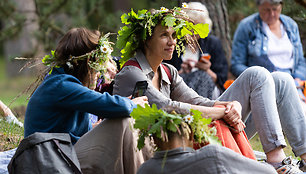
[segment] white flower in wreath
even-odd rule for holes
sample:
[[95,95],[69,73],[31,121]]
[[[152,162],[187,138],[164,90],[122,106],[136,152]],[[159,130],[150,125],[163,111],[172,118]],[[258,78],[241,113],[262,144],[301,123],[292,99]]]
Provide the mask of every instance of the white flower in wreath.
[[164,7],[162,7],[159,9],[163,12],[168,12],[168,9]]
[[100,47],[101,52],[103,53],[107,53],[111,50],[110,49],[108,46],[104,45]]
[[184,121],[188,123],[188,124],[192,123],[194,119],[193,116],[189,115],[185,115],[187,116],[183,117]]
[[188,8],[188,4],[185,2],[183,2],[182,5],[183,8]]

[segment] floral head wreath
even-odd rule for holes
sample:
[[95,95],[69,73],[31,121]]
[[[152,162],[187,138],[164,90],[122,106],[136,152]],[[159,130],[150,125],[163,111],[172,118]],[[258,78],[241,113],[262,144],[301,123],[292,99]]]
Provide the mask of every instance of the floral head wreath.
[[[50,66],[51,68],[55,67],[57,68],[62,66],[66,64],[67,65],[69,69],[74,69],[73,64],[77,64],[77,61],[82,60],[89,59],[88,65],[93,69],[102,73],[103,74],[106,72],[107,68],[106,66],[108,61],[111,59],[111,54],[113,50],[112,46],[110,45],[114,45],[113,43],[109,41],[108,36],[109,38],[110,33],[108,33],[103,36],[100,37],[97,48],[86,54],[78,56],[72,56],[70,55],[69,59],[64,62],[60,62],[56,60],[55,55],[55,51],[53,50],[51,51],[51,55],[47,55],[42,59],[42,63],[47,66]],[[96,58],[95,61],[92,61],[91,57],[92,58]]]
[[191,113],[186,113],[178,114],[173,110],[169,113],[169,109],[158,109],[154,103],[151,108],[148,104],[143,108],[139,106],[132,111],[131,115],[135,120],[134,128],[139,129],[140,131],[140,136],[138,140],[138,149],[141,149],[144,145],[145,137],[149,136],[153,134],[162,140],[166,142],[168,141],[168,136],[167,132],[171,131],[175,133],[182,134],[181,130],[183,131],[183,135],[189,139],[189,135],[193,130],[195,142],[202,143],[217,144],[221,144],[216,134],[216,128],[207,126],[211,123],[211,118],[203,118],[200,111],[191,109]]
[[[156,25],[160,23],[164,26],[171,27],[175,30],[178,41],[176,48],[179,55],[186,50],[185,49],[183,41],[188,41],[188,36],[193,36],[197,34],[202,38],[206,38],[209,32],[208,24],[204,24],[200,23],[195,25],[193,23],[182,9],[182,8],[176,7],[170,10],[164,7],[160,7],[162,9],[153,11],[147,11],[146,9],[140,10],[136,13],[132,10],[127,15],[126,13],[121,16],[121,20],[124,25],[118,32],[117,43],[117,48],[121,49],[122,57],[120,60],[120,66],[122,66],[129,58],[133,57],[136,51],[146,39],[152,36],[153,31],[152,30]],[[183,3],[183,9],[188,8],[187,4]]]

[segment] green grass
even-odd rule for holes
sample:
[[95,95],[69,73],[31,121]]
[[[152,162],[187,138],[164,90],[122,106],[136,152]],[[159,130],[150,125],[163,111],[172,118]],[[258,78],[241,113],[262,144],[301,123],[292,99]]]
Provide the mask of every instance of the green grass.
[[0,151],[5,151],[11,149],[12,149],[18,146],[20,142],[23,138],[23,133],[24,129],[14,124],[10,124],[8,123],[3,119],[1,120],[0,121]]
[[[25,109],[27,105],[27,98],[29,95],[29,93],[20,95],[13,103],[14,98],[20,94],[32,83],[35,81],[35,77],[25,76],[21,76],[9,78],[6,74],[6,68],[4,59],[0,57],[0,100],[9,107],[18,119],[23,122],[24,118]],[[9,124],[5,122],[3,116],[0,115],[0,151],[5,151],[17,147],[20,142],[23,138],[23,128],[18,127],[18,126],[13,124]]]
[[35,78],[36,77],[26,76],[22,76],[14,77],[10,78],[6,76],[6,73],[5,68],[6,70],[4,59],[0,58],[0,100],[5,104],[11,108],[22,106],[26,106],[27,104],[27,98],[29,95],[29,93],[25,94],[23,94],[12,103],[11,103],[15,97],[22,93],[30,84],[34,82]]

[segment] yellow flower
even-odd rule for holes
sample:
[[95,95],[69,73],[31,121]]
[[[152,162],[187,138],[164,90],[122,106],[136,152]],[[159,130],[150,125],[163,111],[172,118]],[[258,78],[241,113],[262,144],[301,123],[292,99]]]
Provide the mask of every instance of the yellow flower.
[[187,3],[183,2],[182,5],[183,8],[188,8],[188,7]]
[[161,7],[160,10],[164,12],[168,12],[168,9],[164,7]]

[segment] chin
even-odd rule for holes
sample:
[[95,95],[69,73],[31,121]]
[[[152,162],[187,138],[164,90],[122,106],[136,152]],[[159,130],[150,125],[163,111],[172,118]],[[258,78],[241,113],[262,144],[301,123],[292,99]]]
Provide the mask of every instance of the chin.
[[170,55],[164,56],[163,60],[171,60],[172,58],[172,54]]

